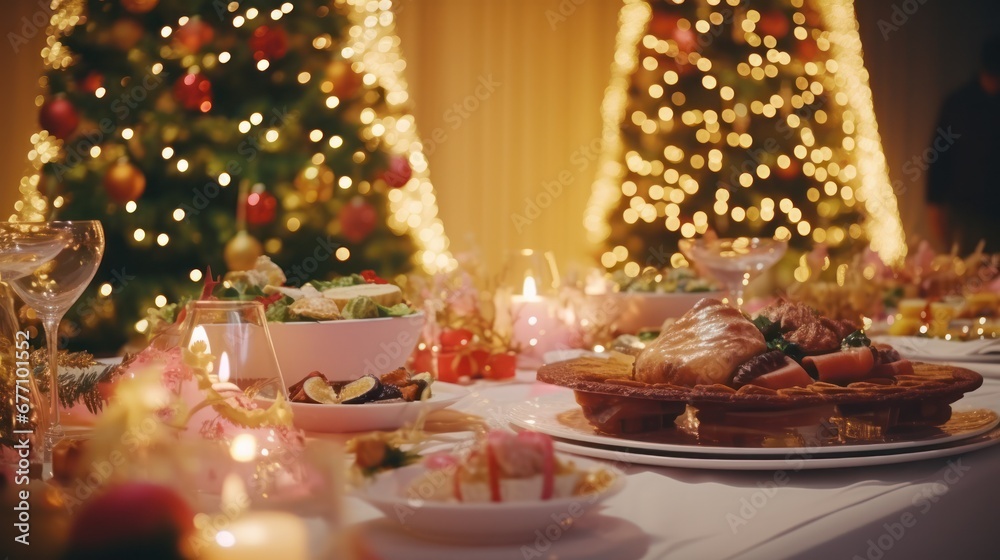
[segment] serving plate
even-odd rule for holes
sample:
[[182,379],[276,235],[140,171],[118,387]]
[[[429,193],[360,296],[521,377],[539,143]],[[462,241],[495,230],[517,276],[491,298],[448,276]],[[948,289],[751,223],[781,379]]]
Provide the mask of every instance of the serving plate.
[[[418,489],[410,489],[413,482],[428,471],[425,466],[418,464],[385,472],[375,476],[371,483],[357,490],[355,495],[376,507],[408,533],[419,538],[446,542],[484,545],[520,542],[529,543],[536,537],[535,532],[555,523],[564,531],[573,523],[597,510],[601,502],[621,491],[625,482],[625,477],[613,471],[615,478],[608,486],[595,493],[556,499],[493,503],[471,503],[431,501],[422,499]],[[583,471],[599,468],[610,469],[606,464],[582,458],[561,456],[561,461],[570,461]]]
[[727,444],[700,441],[697,435],[681,429],[613,436],[600,433],[584,417],[571,392],[561,391],[513,406],[507,413],[507,420],[517,428],[534,430],[559,439],[564,443],[590,446],[642,454],[653,454],[678,458],[749,459],[779,460],[791,456],[843,456],[851,454],[881,454],[886,452],[931,447],[971,439],[994,430],[1000,423],[1000,414],[995,410],[964,405],[956,405],[951,419],[939,428],[885,435],[866,442],[854,440],[844,442],[836,437],[837,427],[817,425],[814,430],[796,430],[794,439],[783,433],[775,433],[766,446],[750,444],[750,438],[742,438],[746,445]]
[[443,382],[435,382],[432,386],[432,397],[424,401],[353,404],[317,404],[290,402],[295,426],[308,432],[339,433],[378,430],[393,430],[416,421],[423,410],[428,412],[448,407],[462,399],[468,392],[464,387]]
[[981,435],[929,448],[906,449],[881,453],[840,456],[817,456],[793,453],[783,457],[766,458],[752,457],[684,456],[633,451],[626,448],[620,448],[581,444],[569,441],[557,440],[554,445],[557,450],[589,457],[613,461],[619,467],[635,464],[664,467],[725,470],[765,470],[769,471],[788,470],[792,471],[875,466],[910,462],[948,457],[978,450],[1000,443],[1000,426]]

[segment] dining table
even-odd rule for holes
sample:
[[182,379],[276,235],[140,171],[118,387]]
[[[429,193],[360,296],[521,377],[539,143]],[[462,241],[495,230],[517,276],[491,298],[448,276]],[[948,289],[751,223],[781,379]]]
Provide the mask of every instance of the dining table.
[[[374,556],[387,559],[469,560],[674,559],[865,559],[869,560],[963,558],[1000,559],[1000,445],[989,445],[977,450],[954,455],[902,461],[891,464],[849,464],[828,468],[808,468],[814,457],[804,452],[773,459],[764,469],[740,470],[691,465],[684,468],[647,465],[627,453],[607,463],[626,477],[623,489],[558,531],[537,530],[532,537],[499,545],[464,544],[431,540],[411,533],[357,496],[346,497],[343,507],[345,525],[361,537]],[[492,428],[511,428],[510,412],[527,404],[565,396],[570,390],[536,381],[534,371],[520,370],[515,380],[505,383],[479,381],[469,386],[468,395],[452,407],[484,418]],[[951,362],[983,375],[983,385],[958,401],[957,406],[1000,410],[1000,363]]]

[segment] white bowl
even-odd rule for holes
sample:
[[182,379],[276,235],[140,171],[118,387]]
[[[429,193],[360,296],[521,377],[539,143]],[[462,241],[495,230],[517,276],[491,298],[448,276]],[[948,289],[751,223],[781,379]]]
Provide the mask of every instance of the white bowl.
[[416,346],[425,317],[423,312],[403,317],[307,322],[268,323],[268,327],[285,386],[291,386],[313,371],[319,371],[332,381],[350,381],[369,374],[380,375],[404,365]]
[[394,430],[415,422],[422,411],[432,411],[450,406],[468,394],[468,390],[459,386],[442,382],[435,382],[431,385],[432,397],[424,401],[353,404],[316,404],[291,402],[294,426],[308,432],[331,433],[340,433],[382,430]]
[[681,317],[703,298],[721,299],[726,295],[722,291],[710,291],[708,292],[653,293],[637,292],[624,292],[608,294],[606,297],[611,299],[610,308],[617,310],[616,331],[623,333],[636,333],[643,329],[654,329],[659,330],[666,319]]
[[[416,478],[426,472],[426,466],[418,464],[379,474],[366,486],[357,491],[358,496],[380,510],[391,520],[416,537],[439,541],[474,544],[531,543],[536,537],[536,531],[545,532],[550,525],[556,524],[561,533],[573,523],[596,510],[602,501],[620,491],[624,485],[624,476],[617,472],[615,482],[602,491],[592,494],[555,499],[493,503],[440,502],[421,499],[411,486]],[[600,467],[612,470],[609,464],[577,457],[559,456],[562,461],[571,461],[579,468],[588,470]]]

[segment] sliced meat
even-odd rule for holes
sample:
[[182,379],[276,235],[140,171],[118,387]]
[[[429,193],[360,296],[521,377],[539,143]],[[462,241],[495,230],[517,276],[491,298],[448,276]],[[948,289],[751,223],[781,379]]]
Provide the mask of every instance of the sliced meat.
[[837,352],[815,356],[807,356],[803,361],[804,367],[815,369],[819,381],[841,385],[845,385],[869,377],[875,364],[873,353],[867,346],[857,348],[851,348]]
[[804,387],[812,383],[813,380],[802,366],[786,356],[783,356],[784,363],[776,370],[750,380],[749,384],[757,385],[776,390],[793,387]]

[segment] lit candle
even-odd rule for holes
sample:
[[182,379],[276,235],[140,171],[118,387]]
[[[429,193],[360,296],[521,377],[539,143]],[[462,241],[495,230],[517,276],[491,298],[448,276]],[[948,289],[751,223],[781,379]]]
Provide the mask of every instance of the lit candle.
[[309,559],[308,548],[308,533],[305,522],[290,513],[271,511],[249,512],[238,518],[217,533],[205,548],[202,556],[203,560],[273,560],[277,558],[284,560],[305,560]]
[[230,369],[228,353],[224,351],[220,357],[218,369],[218,381],[212,383],[212,389],[221,395],[225,395],[233,393],[242,393],[238,386],[229,381],[230,377]]
[[544,363],[544,353],[560,348],[560,337],[556,335],[562,326],[556,312],[555,303],[546,297],[539,295],[535,278],[529,274],[524,279],[521,294],[511,296],[511,310],[513,317],[513,338],[520,348],[517,365],[527,368],[536,368]]

